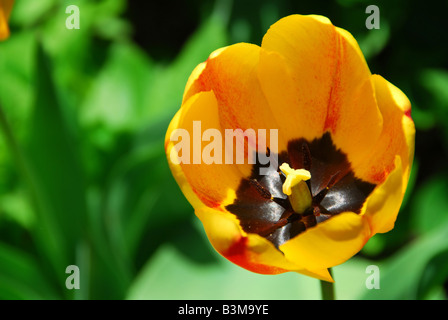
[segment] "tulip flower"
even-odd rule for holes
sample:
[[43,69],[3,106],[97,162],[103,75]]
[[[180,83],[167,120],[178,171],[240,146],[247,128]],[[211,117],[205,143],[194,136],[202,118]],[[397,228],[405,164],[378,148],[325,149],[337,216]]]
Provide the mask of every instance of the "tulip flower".
[[9,37],[9,30],[8,23],[14,0],[0,0],[0,41],[5,39]]
[[[414,153],[414,124],[410,115],[410,102],[402,91],[379,75],[372,75],[357,42],[350,33],[333,25],[326,17],[293,15],[279,20],[267,32],[260,46],[244,43],[235,44],[213,52],[207,60],[196,67],[187,82],[181,107],[170,123],[166,136],[165,147],[172,174],[200,220],[213,247],[228,260],[250,271],[262,274],[276,274],[293,271],[327,281],[333,281],[328,269],[344,262],[359,252],[369,239],[377,233],[385,233],[393,228],[407,186]],[[244,161],[177,161],[182,157],[227,155],[230,147],[238,148],[244,142]],[[243,132],[243,140],[233,139],[230,144],[218,141],[220,136],[226,136],[227,130]],[[248,161],[253,154],[274,156],[268,166],[257,161]],[[188,134],[203,140],[188,151]],[[269,134],[255,139],[248,130],[255,132],[260,129],[268,130]],[[194,123],[201,123],[202,136],[195,131]],[[186,133],[180,142],[179,131]],[[229,159],[236,159],[234,152]]]

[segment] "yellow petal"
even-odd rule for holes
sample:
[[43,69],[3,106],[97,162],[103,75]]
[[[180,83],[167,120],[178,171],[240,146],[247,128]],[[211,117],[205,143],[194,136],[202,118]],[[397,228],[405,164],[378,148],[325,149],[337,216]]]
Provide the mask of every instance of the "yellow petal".
[[350,212],[346,212],[335,216],[311,228],[280,246],[280,250],[284,253],[287,259],[310,270],[317,269],[329,268],[344,262],[357,253],[364,245],[370,237],[370,232],[368,224],[362,216]]
[[273,244],[264,238],[256,234],[245,233],[241,228],[238,221],[234,215],[224,211],[215,210],[210,208],[202,208],[195,211],[196,215],[202,222],[205,230],[210,242],[217,251],[230,261],[250,271],[263,274],[277,274],[292,271],[328,281],[333,281],[327,269],[308,270],[287,260],[283,254],[273,246]]
[[404,189],[402,188],[403,180],[403,172],[400,156],[395,156],[395,168],[388,176],[384,183],[383,183],[374,190],[367,200],[365,207],[365,211],[364,215],[369,222],[372,233],[372,235],[376,233],[384,233],[390,231],[394,226],[404,195]]
[[346,153],[350,162],[354,165],[360,163],[378,138],[382,127],[382,118],[377,106],[371,81],[371,74],[356,42],[350,34],[344,30],[334,27],[328,19],[318,16],[309,16],[293,15],[280,20],[271,27],[263,39],[262,48],[269,52],[261,52],[259,77],[263,89],[272,109],[285,116],[276,119],[282,131],[282,135],[289,140],[300,137],[304,137],[309,140],[320,137],[326,130],[331,132],[334,143]]
[[[221,159],[221,163],[205,163],[208,156],[203,151],[215,140],[207,141],[202,141],[205,134],[209,128],[219,135],[216,139],[220,140],[223,136],[218,116],[218,108],[216,99],[212,91],[198,93],[190,98],[181,108],[171,122],[165,138],[165,147],[168,160],[174,176],[190,203],[196,208],[203,206],[218,207],[230,203],[233,199],[226,200],[229,195],[229,190],[236,190],[242,177],[241,167],[246,167],[250,173],[250,164],[237,165],[231,164],[225,164],[225,144],[221,143],[213,152],[217,159]],[[177,132],[187,136],[187,142],[179,151],[178,145],[183,143],[184,136],[177,135]],[[184,156],[184,151],[190,155],[182,160],[178,156]]]
[[[220,124],[223,129],[240,129],[244,130],[251,129],[256,130],[261,129],[266,130],[266,138],[262,141],[257,141],[253,143],[256,148],[258,144],[265,145],[270,148],[270,137],[269,133],[270,129],[278,129],[270,107],[265,98],[260,86],[258,78],[258,66],[260,51],[260,47],[255,45],[244,43],[239,43],[214,51],[207,60],[207,61],[196,68],[190,78],[187,84],[184,95],[184,101],[198,92],[212,90],[215,94],[218,103]],[[266,152],[266,147],[264,147],[264,152]]]
[[193,191],[192,187],[189,183],[183,171],[181,165],[172,161],[170,156],[175,145],[176,144],[170,141],[170,137],[173,132],[177,127],[182,113],[178,111],[172,120],[166,134],[165,147],[165,151],[168,158],[168,163],[172,174],[184,195],[192,206],[196,209],[205,205],[199,198],[197,194]]
[[[274,51],[261,50],[260,55],[260,61],[258,73],[260,84],[263,89],[264,94],[273,111],[273,120],[278,123],[280,132],[286,142],[297,138],[302,137],[310,141],[323,134],[323,126],[326,116],[326,109],[318,97],[316,102],[314,97],[309,95],[309,92],[313,92],[313,88],[307,88],[304,84],[310,80],[300,77],[293,78],[292,70],[288,65],[286,59],[280,54]],[[281,144],[281,149],[286,149],[285,145]]]
[[276,274],[285,272],[296,268],[294,265],[286,261],[283,256],[271,243],[257,235],[244,233],[240,227],[238,221],[235,216],[227,212],[223,212],[207,208],[203,208],[195,211],[196,214],[203,224],[205,230],[210,242],[218,252],[232,262],[248,270],[259,273],[266,274]]
[[199,84],[197,80],[205,68],[206,66],[206,62],[201,62],[203,63],[198,64],[189,77],[184,92],[182,104],[185,103],[188,98],[197,93],[201,91],[200,82]]
[[380,137],[376,143],[371,146],[371,152],[365,159],[362,164],[354,168],[357,176],[367,181],[374,183],[382,183],[390,172],[395,168],[395,159],[396,155],[400,156],[402,161],[403,175],[403,188],[406,188],[414,153],[415,127],[410,115],[410,102],[403,92],[382,77],[374,74],[372,78],[374,84],[378,105],[384,118],[384,124]]

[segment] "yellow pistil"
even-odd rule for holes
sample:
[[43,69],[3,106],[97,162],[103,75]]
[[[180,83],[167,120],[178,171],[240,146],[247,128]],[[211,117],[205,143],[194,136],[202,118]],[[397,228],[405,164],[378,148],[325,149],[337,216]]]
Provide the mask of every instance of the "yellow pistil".
[[310,172],[304,169],[293,169],[286,163],[284,163],[279,167],[286,177],[286,179],[283,185],[283,193],[287,195],[293,208],[295,212],[300,214],[310,207],[312,203],[312,197],[308,187],[305,181],[309,180],[311,176]]

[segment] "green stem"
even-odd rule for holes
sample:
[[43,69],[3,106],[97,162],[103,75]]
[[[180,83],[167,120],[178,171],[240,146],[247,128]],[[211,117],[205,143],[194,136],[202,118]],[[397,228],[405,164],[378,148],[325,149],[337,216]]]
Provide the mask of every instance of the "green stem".
[[[334,283],[321,280],[320,279],[322,298],[324,300],[335,300]],[[331,276],[332,274],[331,268],[330,267],[328,270],[330,274]]]

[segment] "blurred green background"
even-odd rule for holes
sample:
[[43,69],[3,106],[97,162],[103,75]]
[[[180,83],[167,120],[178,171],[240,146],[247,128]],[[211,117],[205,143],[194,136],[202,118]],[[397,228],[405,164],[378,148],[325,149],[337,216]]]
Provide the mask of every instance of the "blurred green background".
[[[447,1],[317,1],[168,1],[16,0],[11,17],[11,37],[0,46],[0,299],[320,299],[319,280],[292,273],[273,276],[257,275],[235,266],[214,252],[191,208],[180,191],[168,168],[163,146],[164,136],[169,122],[180,105],[184,86],[191,71],[216,48],[242,41],[259,44],[268,27],[280,18],[293,13],[326,15],[336,25],[350,31],[359,42],[372,72],[380,74],[403,90],[412,101],[412,115],[417,128],[415,162],[406,198],[393,231],[373,237],[358,255],[334,269],[337,299],[446,299],[448,292],[448,66]],[[374,3],[380,7],[380,30],[369,30],[365,28],[366,6]],[[67,5],[76,4],[80,10],[80,29],[68,30],[65,26]],[[80,271],[80,290],[68,290],[65,285],[67,265],[77,265]],[[380,289],[366,289],[366,267],[375,264],[380,267]]]

